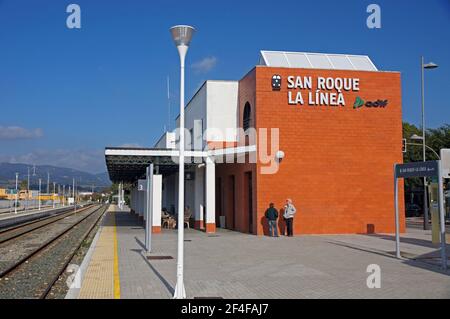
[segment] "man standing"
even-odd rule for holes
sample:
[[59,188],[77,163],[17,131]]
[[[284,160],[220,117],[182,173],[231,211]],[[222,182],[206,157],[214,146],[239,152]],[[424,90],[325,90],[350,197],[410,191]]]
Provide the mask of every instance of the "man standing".
[[295,207],[292,203],[292,201],[291,199],[287,199],[286,201],[286,205],[284,207],[284,211],[283,216],[285,220],[286,224],[287,232],[287,236],[292,237],[293,235],[293,219],[296,212],[296,208]]
[[269,231],[269,236],[272,237],[279,237],[278,235],[277,224],[278,212],[275,207],[274,209],[274,204],[272,203],[270,203],[269,208],[266,210],[265,215],[268,221]]

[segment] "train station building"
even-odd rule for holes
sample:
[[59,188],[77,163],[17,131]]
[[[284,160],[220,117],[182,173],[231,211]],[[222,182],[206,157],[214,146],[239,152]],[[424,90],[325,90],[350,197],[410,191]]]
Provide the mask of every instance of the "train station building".
[[[192,227],[211,233],[220,227],[241,232],[263,235],[268,231],[264,213],[271,202],[281,211],[288,197],[298,209],[294,221],[294,234],[384,233],[394,231],[394,205],[393,164],[402,162],[402,109],[400,72],[379,71],[368,56],[269,51],[261,51],[259,63],[239,80],[233,81],[207,80],[187,104],[185,110],[186,143],[185,188],[185,204],[192,212]],[[140,216],[145,217],[145,192],[138,191],[138,180],[145,178],[146,167],[153,162],[153,233],[161,230],[161,208],[176,214],[178,194],[177,132],[164,132],[152,148],[106,147],[105,158],[110,178],[114,182],[132,183],[131,210]],[[405,226],[404,215],[401,213],[401,231]],[[281,217],[278,227],[285,228]]]

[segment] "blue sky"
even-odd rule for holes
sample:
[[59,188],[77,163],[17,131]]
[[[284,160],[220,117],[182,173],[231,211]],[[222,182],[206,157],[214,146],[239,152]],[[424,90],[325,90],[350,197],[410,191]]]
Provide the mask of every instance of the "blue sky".
[[[355,54],[368,54],[379,69],[402,72],[403,119],[416,124],[420,124],[420,55],[438,64],[440,68],[426,72],[426,120],[428,128],[450,123],[450,103],[447,96],[450,91],[450,0],[402,1],[324,1],[169,1],[119,0],[111,1],[89,0],[56,1],[52,0],[0,0],[0,160],[66,166],[97,173],[105,170],[103,151],[105,146],[131,145],[152,146],[161,134],[168,121],[166,77],[171,77],[172,115],[176,115],[178,96],[178,56],[167,29],[174,24],[190,24],[198,28],[187,57],[187,99],[207,79],[238,80],[256,64],[260,49]],[[71,2],[80,5],[82,29],[78,30],[66,28],[66,8]],[[368,29],[366,8],[371,2],[381,6],[382,29]]]

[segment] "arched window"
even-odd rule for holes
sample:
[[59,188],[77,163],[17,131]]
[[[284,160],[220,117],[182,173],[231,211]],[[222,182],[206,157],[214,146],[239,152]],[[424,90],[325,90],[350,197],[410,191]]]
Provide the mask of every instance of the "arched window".
[[245,132],[250,126],[251,124],[251,107],[249,103],[250,102],[246,102],[245,107],[244,105],[243,118],[243,128]]

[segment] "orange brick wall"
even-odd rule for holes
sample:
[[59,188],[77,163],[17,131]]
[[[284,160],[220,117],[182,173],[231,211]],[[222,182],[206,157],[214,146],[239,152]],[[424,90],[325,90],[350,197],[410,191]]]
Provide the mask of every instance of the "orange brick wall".
[[[401,107],[401,85],[400,74],[396,72],[374,72],[296,69],[256,67],[241,80],[239,86],[239,126],[242,127],[242,116],[245,103],[249,102],[252,108],[252,120],[256,128],[267,128],[278,127],[280,131],[280,149],[286,153],[276,174],[270,175],[258,174],[263,164],[217,164],[216,180],[221,179],[222,207],[216,207],[216,216],[225,215],[227,228],[233,228],[233,204],[235,211],[234,230],[249,232],[247,197],[244,181],[245,172],[253,172],[253,227],[251,232],[261,235],[267,232],[264,212],[270,202],[274,202],[278,209],[282,207],[287,197],[292,198],[298,210],[294,225],[294,234],[349,233],[365,233],[371,228],[377,233],[394,231],[393,164],[402,162],[401,143],[402,134]],[[293,106],[288,104],[287,89],[287,75],[313,77],[313,87],[317,76],[330,77],[348,77],[360,79],[360,92],[345,92],[346,107],[316,106]],[[357,95],[366,100],[388,99],[390,104],[385,108],[365,108],[353,109],[353,103]],[[272,91],[271,80],[273,74],[282,75],[282,91]],[[230,175],[235,177],[235,201],[231,202]],[[405,231],[404,214],[401,214],[401,231]],[[403,198],[403,184],[401,180],[399,199]],[[403,201],[399,200],[399,207],[403,212]]]
[[[218,164],[216,170],[216,183],[220,177],[222,194],[216,194],[216,203],[218,196],[222,196],[222,207],[216,207],[216,223],[219,223],[219,216],[222,215],[226,216],[226,224],[227,228],[243,232],[249,232],[248,204],[246,202],[246,194],[244,178],[246,172],[252,172],[253,177],[253,181],[252,185],[254,193],[253,198],[253,222],[252,233],[256,233],[257,229],[257,223],[260,223],[256,219],[257,196],[256,185],[257,176],[256,175],[256,164],[249,164],[247,158],[245,164],[231,164],[227,163],[223,164]],[[255,90],[256,82],[256,73],[253,69],[239,82],[239,127],[243,127],[243,109],[247,100],[251,105],[255,105],[256,94]],[[235,202],[233,203],[229,200],[231,196],[230,176],[234,176],[235,180]],[[232,226],[233,221],[232,206],[234,205],[235,212],[234,229]]]
[[[402,162],[401,142],[402,137],[401,84],[400,74],[396,72],[375,72],[273,68],[261,67],[254,68],[240,83],[239,98],[241,117],[246,98],[256,110],[256,128],[265,128],[278,127],[280,131],[280,149],[286,153],[277,173],[272,175],[258,175],[256,179],[256,219],[263,221],[264,212],[270,202],[274,202],[277,208],[281,208],[287,197],[292,198],[297,210],[294,225],[294,234],[349,233],[366,233],[370,223],[376,232],[394,232],[393,164]],[[346,107],[315,106],[301,105],[288,105],[287,86],[288,75],[299,76],[313,76],[313,87],[316,85],[316,76],[360,78],[360,92],[345,92]],[[386,108],[365,108],[353,109],[353,103],[357,95],[366,100],[388,99],[389,103]],[[271,78],[275,73],[282,76],[282,87],[280,91],[272,91]],[[263,224],[258,223],[257,234],[263,234]],[[404,231],[404,214],[401,214],[401,230]],[[403,198],[403,185],[401,181],[399,199]],[[400,200],[400,211],[403,211],[403,201]],[[261,169],[261,164],[257,164],[256,170]],[[248,83],[255,83],[254,88]]]

